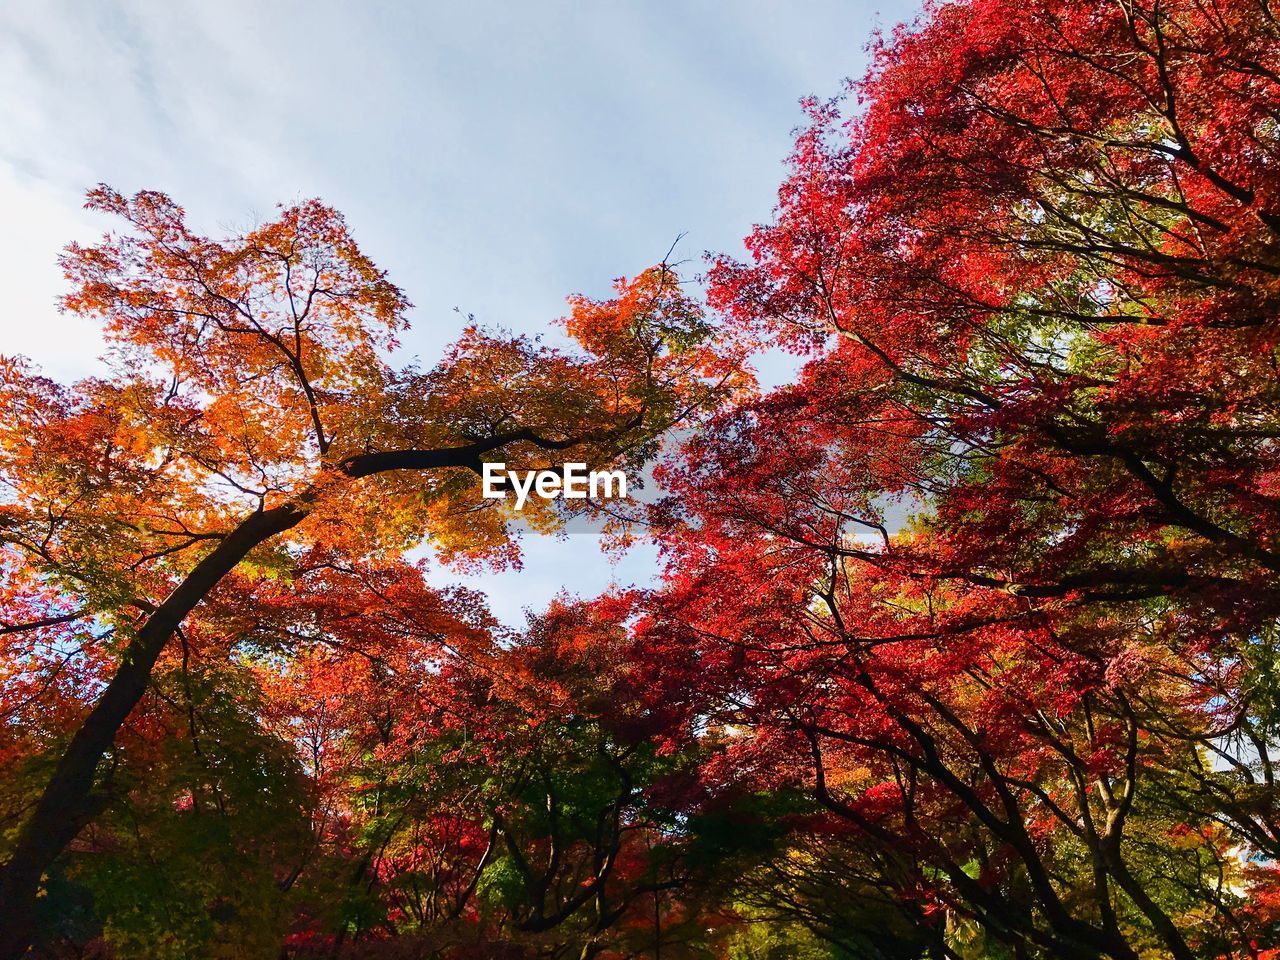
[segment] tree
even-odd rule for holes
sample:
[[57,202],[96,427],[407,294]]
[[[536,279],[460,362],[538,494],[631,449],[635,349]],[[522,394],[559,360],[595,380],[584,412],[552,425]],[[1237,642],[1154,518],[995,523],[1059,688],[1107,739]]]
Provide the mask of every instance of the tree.
[[513,547],[503,512],[481,501],[472,473],[489,454],[521,467],[561,455],[603,466],[642,460],[665,426],[714,397],[732,369],[705,346],[707,329],[665,265],[643,273],[610,302],[577,302],[567,325],[583,350],[564,351],[471,328],[433,370],[391,369],[385,358],[410,304],[357,246],[340,215],[314,200],[281,210],[274,220],[220,241],[192,232],[177,204],[151,191],[127,198],[104,186],[89,194],[89,207],[116,215],[127,229],[91,247],[69,246],[62,264],[72,284],[64,309],[101,318],[110,344],[110,374],[65,387],[35,374],[21,360],[6,360],[0,403],[0,472],[7,492],[0,517],[3,532],[6,663],[21,676],[5,689],[7,708],[21,711],[56,688],[63,725],[39,735],[6,731],[5,757],[44,773],[36,801],[22,799],[0,887],[0,957],[20,957],[30,940],[32,909],[43,874],[104,804],[97,790],[100,762],[146,691],[158,659],[200,606],[237,583],[290,576],[302,554],[320,548],[352,567],[414,545],[428,533],[447,557],[511,559]]
[[[328,641],[304,659],[264,660],[259,671],[263,715],[279,742],[293,744],[312,779],[314,844],[288,875],[293,882],[291,956],[360,956],[400,948],[438,956],[578,957],[666,949],[668,957],[705,936],[695,923],[705,917],[703,901],[690,887],[689,837],[681,821],[697,761],[694,736],[670,727],[666,713],[647,709],[645,696],[632,683],[624,597],[591,603],[556,602],[517,636],[496,630],[426,630],[420,600],[405,591],[391,607],[408,619],[394,640],[379,642],[362,618],[326,617]],[[658,749],[658,729],[687,744],[685,750]],[[349,581],[342,591],[356,607],[368,601]],[[331,588],[312,594],[323,606]],[[381,602],[375,626],[388,612]]]
[[[775,219],[749,237],[751,263],[717,262],[710,296],[748,338],[763,337],[811,357],[797,384],[739,408],[690,445],[666,509],[669,587],[654,609],[666,662],[722,722],[750,732],[734,750],[743,773],[770,790],[802,784],[888,865],[880,883],[1022,956],[1256,956],[1276,941],[1274,917],[1251,907],[1272,897],[1275,858],[1279,801],[1274,788],[1273,664],[1280,526],[1274,493],[1277,459],[1276,301],[1280,235],[1275,177],[1280,92],[1275,22],[1266,4],[974,2],[940,5],[878,47],[872,73],[855,88],[864,109],[844,119],[840,104],[810,104],[814,124],[800,135]],[[962,951],[958,931],[935,951]],[[684,642],[697,657],[671,655]]]

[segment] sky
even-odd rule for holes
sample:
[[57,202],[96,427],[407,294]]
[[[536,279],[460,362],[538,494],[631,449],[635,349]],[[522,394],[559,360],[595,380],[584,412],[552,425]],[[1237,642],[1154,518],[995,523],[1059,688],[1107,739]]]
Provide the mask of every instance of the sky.
[[[0,354],[29,356],[49,375],[67,381],[95,371],[101,344],[95,323],[57,313],[54,302],[64,286],[55,262],[59,249],[71,240],[92,241],[110,224],[81,208],[85,189],[103,181],[123,192],[162,189],[185,207],[194,228],[216,235],[268,218],[277,204],[317,196],[344,212],[360,245],[415,302],[401,352],[429,364],[458,335],[469,313],[482,323],[536,334],[564,313],[567,294],[607,295],[613,279],[659,261],[681,233],[677,252],[695,273],[705,250],[739,254],[751,225],[769,218],[804,95],[830,96],[863,71],[872,34],[913,16],[918,5],[900,0],[628,0],[434,3],[422,2],[68,2],[0,6],[0,140],[0,275],[6,295],[0,315]],[[523,570],[479,576],[434,570],[436,583],[461,582],[486,592],[497,616],[515,626],[563,588],[590,597],[613,583],[647,583],[658,566],[653,550],[641,546],[618,562],[602,557],[592,536],[525,537]]]

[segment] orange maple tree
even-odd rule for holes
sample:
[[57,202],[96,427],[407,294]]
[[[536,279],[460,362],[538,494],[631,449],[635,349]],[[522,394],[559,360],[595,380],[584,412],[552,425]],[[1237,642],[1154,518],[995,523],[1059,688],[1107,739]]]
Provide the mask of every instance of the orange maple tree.
[[253,597],[255,583],[294,576],[303,557],[322,549],[334,564],[355,568],[416,546],[427,536],[445,558],[508,563],[516,557],[509,513],[481,497],[477,474],[486,456],[526,469],[569,458],[596,466],[636,464],[650,454],[663,429],[724,392],[734,365],[707,347],[709,328],[665,264],[619,284],[619,297],[602,302],[575,300],[566,326],[579,347],[559,350],[528,338],[468,329],[433,369],[393,368],[387,359],[410,305],[404,293],[359,249],[340,213],[316,201],[301,202],[248,232],[217,239],[195,233],[174,201],[155,191],[127,197],[102,185],[89,194],[88,207],[117,216],[125,229],[91,246],[71,245],[61,261],[72,287],[63,308],[102,320],[109,345],[106,374],[64,386],[39,375],[18,358],[5,360],[0,391],[4,619],[5,709],[12,716],[34,707],[57,722],[5,726],[0,754],[10,775],[21,769],[42,784],[19,802],[9,861],[0,880],[0,958],[23,955],[42,874],[102,807],[100,763],[144,693],[158,659],[206,598]]

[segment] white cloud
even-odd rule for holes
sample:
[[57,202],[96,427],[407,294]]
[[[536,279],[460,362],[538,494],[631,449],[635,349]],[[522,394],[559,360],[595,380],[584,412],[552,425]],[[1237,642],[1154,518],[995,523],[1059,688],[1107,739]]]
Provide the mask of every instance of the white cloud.
[[4,230],[0,230],[0,261],[9,277],[4,284],[4,296],[0,306],[0,355],[24,355],[34,360],[46,374],[68,381],[93,369],[102,344],[97,322],[57,312],[55,305],[62,288],[61,271],[57,264],[58,253],[69,240],[93,238],[102,227],[76,205],[76,198],[39,179],[24,175],[11,167],[0,165],[0,209],[5,212]]

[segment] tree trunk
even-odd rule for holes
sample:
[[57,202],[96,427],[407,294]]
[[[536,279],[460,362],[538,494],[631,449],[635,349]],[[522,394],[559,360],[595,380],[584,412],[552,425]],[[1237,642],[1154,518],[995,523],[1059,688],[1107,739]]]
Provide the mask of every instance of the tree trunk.
[[33,812],[20,831],[14,851],[0,878],[0,960],[18,960],[25,955],[34,933],[34,907],[41,880],[54,861],[96,812],[92,791],[97,767],[124,721],[143,696],[154,664],[181,621],[205,595],[257,545],[299,523],[307,513],[304,507],[291,504],[251,514],[207,555],[145,622],[123,652],[118,670],[66,748]]

